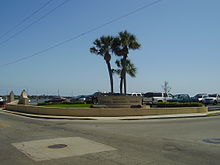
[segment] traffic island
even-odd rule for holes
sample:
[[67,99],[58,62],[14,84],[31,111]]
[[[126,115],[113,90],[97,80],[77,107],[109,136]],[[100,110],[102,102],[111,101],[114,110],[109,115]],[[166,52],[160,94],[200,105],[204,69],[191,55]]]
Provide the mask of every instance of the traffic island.
[[77,108],[79,107],[74,108],[52,107],[47,107],[30,105],[15,101],[10,103],[6,104],[5,109],[12,112],[17,112],[36,115],[61,116],[80,117],[115,117],[138,116],[161,115],[183,114],[208,113],[208,108],[203,106],[201,107],[175,107],[155,108],[151,108],[147,105],[143,106],[141,97],[133,96],[102,96],[98,98],[98,105],[96,105],[91,108]]
[[112,117],[133,116],[139,116],[160,115],[181,114],[200,113],[207,113],[209,108],[205,107],[190,107],[170,108],[65,108],[45,107],[29,105],[25,105],[7,104],[5,108],[6,110],[31,114],[42,115],[63,116],[87,117]]

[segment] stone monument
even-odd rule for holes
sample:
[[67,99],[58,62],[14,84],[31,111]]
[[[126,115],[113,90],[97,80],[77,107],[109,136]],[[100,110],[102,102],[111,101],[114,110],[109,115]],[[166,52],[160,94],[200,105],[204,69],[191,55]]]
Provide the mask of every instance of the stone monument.
[[23,90],[20,97],[19,104],[29,105],[27,104],[29,104],[29,100],[27,92],[24,90]]
[[9,103],[15,101],[15,96],[13,91],[11,91],[8,97],[8,101]]
[[127,108],[138,107],[138,108],[142,107],[142,97],[138,96],[125,96],[121,95],[123,96],[99,96],[98,99],[98,103],[99,105],[103,105],[108,108]]

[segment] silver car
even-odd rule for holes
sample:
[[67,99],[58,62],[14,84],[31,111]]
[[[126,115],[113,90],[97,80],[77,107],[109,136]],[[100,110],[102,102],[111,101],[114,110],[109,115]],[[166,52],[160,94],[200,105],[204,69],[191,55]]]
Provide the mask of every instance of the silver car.
[[216,105],[216,104],[220,103],[220,95],[218,94],[210,94],[204,98],[203,101],[204,104],[212,104]]

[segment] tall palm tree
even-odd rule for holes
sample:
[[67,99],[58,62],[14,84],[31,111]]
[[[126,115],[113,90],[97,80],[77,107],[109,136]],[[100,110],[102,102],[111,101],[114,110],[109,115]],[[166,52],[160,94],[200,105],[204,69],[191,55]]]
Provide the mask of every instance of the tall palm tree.
[[125,31],[117,33],[119,34],[119,36],[115,38],[113,43],[113,47],[112,47],[114,52],[117,56],[121,56],[122,58],[122,72],[121,74],[123,79],[124,85],[124,94],[126,95],[127,90],[126,87],[126,62],[129,52],[129,50],[135,50],[140,48],[141,46],[141,44],[137,42],[136,36],[130,33],[125,30]]
[[90,52],[96,54],[96,55],[100,55],[103,56],[105,61],[107,65],[110,81],[111,91],[112,94],[114,92],[113,85],[113,78],[111,66],[110,62],[111,58],[110,52],[111,50],[112,45],[114,38],[111,36],[103,36],[97,39],[93,42],[94,46],[90,48]]
[[[122,94],[123,86],[123,82],[122,69],[122,65],[123,59],[119,59],[121,60],[116,60],[116,62],[115,62],[117,66],[119,69],[113,69],[113,73],[115,73],[119,75],[120,75],[120,94]],[[129,60],[131,59],[126,59],[126,72],[129,76],[134,77],[136,77],[137,69],[134,64]]]

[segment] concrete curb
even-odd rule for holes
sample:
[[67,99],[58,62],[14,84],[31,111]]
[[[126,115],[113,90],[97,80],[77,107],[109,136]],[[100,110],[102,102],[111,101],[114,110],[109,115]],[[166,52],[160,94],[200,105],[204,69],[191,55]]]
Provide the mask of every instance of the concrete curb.
[[[115,117],[84,117],[66,116],[59,116],[41,115],[31,114],[18,112],[5,110],[0,110],[3,112],[17,115],[34,118],[51,119],[59,119],[76,120],[139,120],[156,119],[163,119],[180,118],[187,118],[204,117],[211,116],[210,113],[201,113],[183,114],[159,115],[140,116],[133,116]],[[214,113],[213,111],[212,113]]]
[[5,110],[1,110],[4,112],[17,115],[28,117],[35,118],[50,119],[63,119],[78,120],[95,120],[97,119],[93,119],[92,117],[80,117],[64,116],[57,116],[43,115],[39,115],[26,113],[11,111]]
[[207,114],[205,113],[201,113],[203,114],[183,114],[167,115],[157,115],[147,116],[143,116],[139,118],[135,117],[137,118],[133,117],[134,118],[130,117],[129,119],[129,117],[122,119],[119,120],[142,120],[157,119],[165,119],[180,118],[190,118],[203,117],[207,117]]

